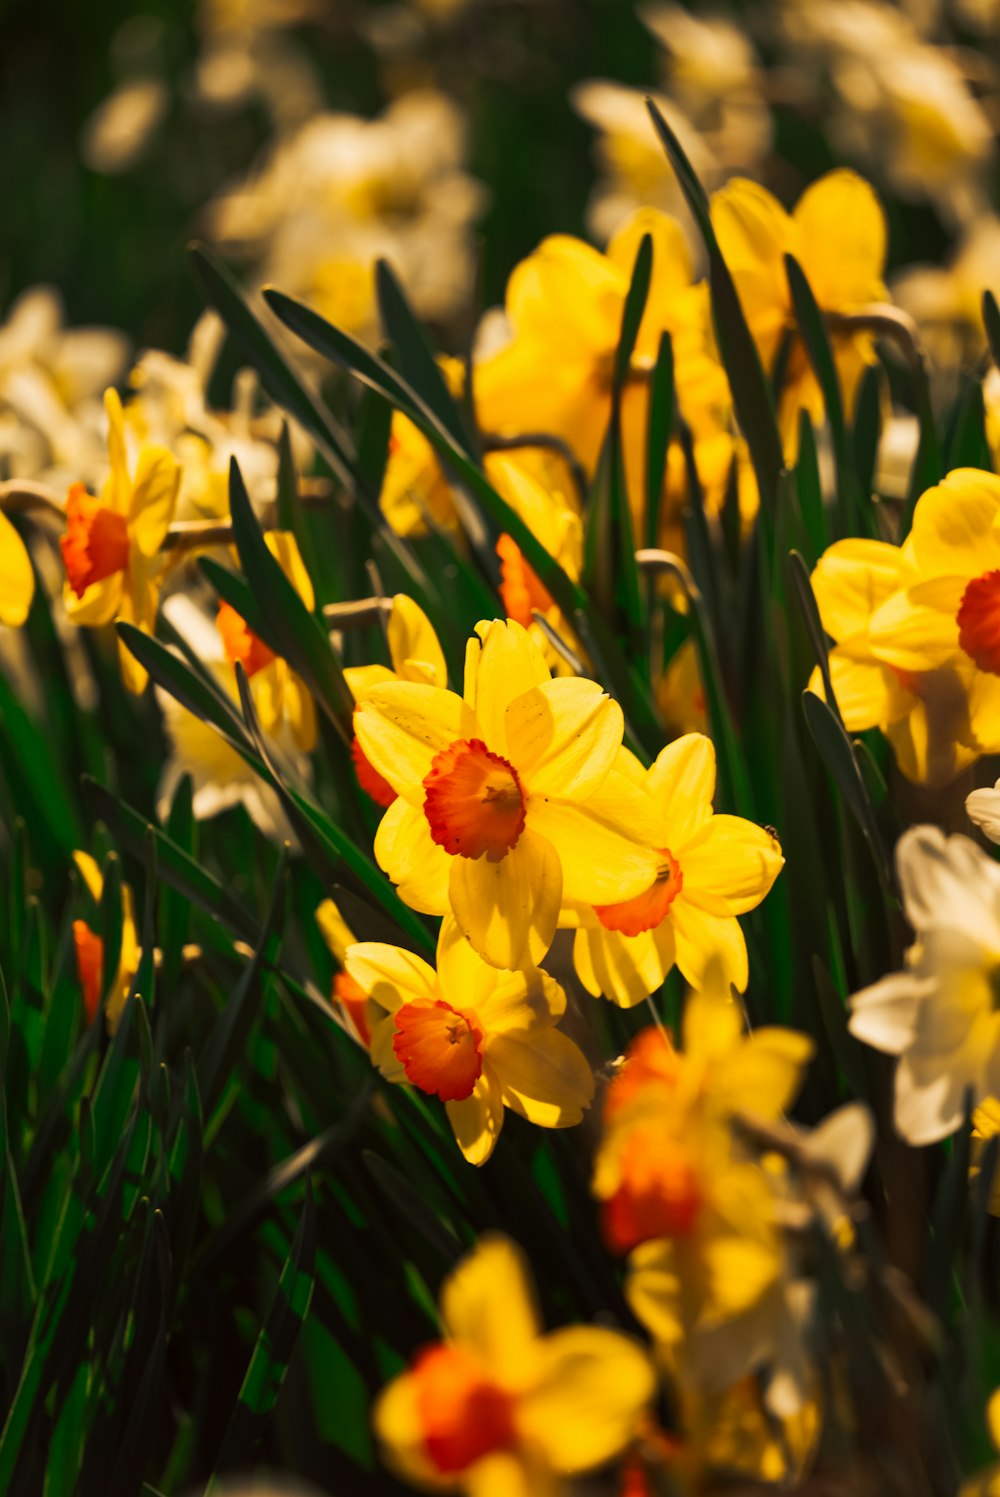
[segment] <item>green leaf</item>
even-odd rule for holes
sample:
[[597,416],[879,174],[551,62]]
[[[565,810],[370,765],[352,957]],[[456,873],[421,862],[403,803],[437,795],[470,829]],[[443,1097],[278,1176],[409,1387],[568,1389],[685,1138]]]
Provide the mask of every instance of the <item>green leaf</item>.
[[316,1221],[312,1193],[308,1190],[296,1235],[280,1277],[275,1295],[255,1347],[207,1489],[208,1494],[216,1490],[218,1475],[248,1461],[261,1438],[280,1391],[303,1324],[308,1314],[314,1287],[314,1268],[316,1248]]
[[477,446],[466,429],[462,414],[449,390],[437,361],[390,265],[380,258],[375,267],[376,292],[384,332],[396,350],[402,375],[413,390],[417,392],[455,442],[473,460],[478,458]]
[[881,368],[878,364],[869,365],[863,374],[856,399],[853,424],[853,452],[858,491],[863,501],[869,499],[874,492],[877,455],[881,432],[881,406],[883,378]]
[[667,463],[674,418],[675,395],[674,386],[674,364],[672,343],[669,332],[663,332],[660,338],[656,363],[651,380],[646,443],[647,473],[645,546],[652,548],[659,544],[661,508],[666,485]]
[[821,485],[814,429],[807,411],[801,410],[799,420],[799,437],[798,460],[795,471],[796,485],[802,517],[810,547],[809,562],[814,566],[830,543],[831,539]]
[[843,796],[867,842],[884,888],[892,888],[892,876],[887,853],[850,740],[840,720],[832,708],[817,695],[807,690],[802,693],[803,708],[808,726],[824,763]]
[[44,734],[24,709],[4,673],[0,670],[0,768],[14,772],[28,799],[21,798],[17,809],[30,818],[33,827],[42,827],[67,860],[74,849],[83,846],[82,829],[75,809],[66,792],[65,781]]
[[986,417],[982,386],[978,380],[969,380],[955,408],[953,428],[949,436],[947,455],[945,466],[947,471],[964,467],[972,467],[987,471],[993,471],[993,460],[985,429]]
[[709,258],[709,278],[716,335],[722,361],[729,378],[738,423],[748,445],[764,510],[772,511],[776,502],[778,478],[784,463],[771,394],[752,335],[749,330],[736,288],[718,245],[705,193],[680,143],[655,103],[647,98],[647,106],[660,141],[673,166],[704,243]]
[[449,1264],[453,1264],[461,1252],[462,1245],[452,1230],[429,1205],[425,1194],[388,1160],[371,1150],[364,1149],[361,1156],[368,1172],[393,1212],[426,1240]]

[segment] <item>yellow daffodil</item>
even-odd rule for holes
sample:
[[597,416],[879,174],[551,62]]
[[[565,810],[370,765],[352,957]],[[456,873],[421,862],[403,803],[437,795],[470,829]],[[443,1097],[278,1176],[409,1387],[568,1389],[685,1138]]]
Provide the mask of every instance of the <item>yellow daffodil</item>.
[[911,531],[904,548],[909,570],[900,587],[877,608],[868,626],[872,649],[877,658],[901,672],[952,671],[968,686],[967,745],[982,753],[1000,750],[1000,477],[974,469],[958,469],[920,497],[916,506]]
[[34,594],[34,574],[30,557],[21,536],[4,513],[0,510],[0,625],[18,627],[26,621]]
[[[392,528],[401,536],[419,536],[427,533],[429,519],[438,527],[455,528],[458,524],[450,485],[434,448],[415,424],[398,410],[392,416],[388,454],[380,498],[382,511]],[[464,367],[461,361],[453,358],[441,358],[438,363],[452,396],[460,397],[464,382]]]
[[442,1100],[461,1151],[471,1164],[481,1165],[490,1157],[502,1125],[505,1105],[539,1126],[558,1128],[578,1124],[594,1093],[592,1071],[578,1046],[555,1027],[565,1010],[566,998],[561,986],[542,971],[501,972],[479,959],[452,919],[443,921],[439,937],[435,970],[420,958],[400,948],[377,943],[360,943],[346,949],[345,969],[369,1000],[366,1013],[373,1062],[390,1081],[407,1082]]
[[635,1435],[656,1387],[653,1372],[644,1350],[627,1336],[606,1327],[572,1326],[543,1335],[526,1264],[519,1250],[506,1238],[488,1235],[445,1281],[441,1296],[442,1341],[420,1351],[410,1367],[385,1388],[374,1409],[375,1426],[388,1461],[407,1480],[428,1489],[466,1492],[471,1497],[558,1497],[563,1481],[620,1456]]
[[651,234],[654,248],[651,286],[622,404],[623,439],[629,488],[637,514],[644,482],[649,378],[663,331],[672,337],[679,402],[685,419],[698,431],[705,423],[705,413],[729,412],[729,388],[712,346],[707,285],[693,283],[690,251],[679,223],[654,209],[638,211],[612,239],[606,255],[570,236],[552,236],[514,270],[507,287],[507,315],[513,331],[510,342],[475,367],[474,384],[477,418],[484,432],[506,434],[548,432],[567,442],[587,469],[593,471],[610,419],[613,366],[634,262],[643,234]]
[[[239,661],[249,680],[257,714],[265,732],[275,734],[288,725],[299,749],[305,754],[312,750],[316,739],[315,710],[311,695],[299,676],[252,631],[239,613],[229,603],[221,602],[216,621],[227,659],[234,668]],[[270,531],[265,534],[265,543],[310,611],[316,606],[312,584],[299,552],[296,540],[290,532]]]
[[[960,1488],[959,1497],[1000,1497],[1000,1460],[985,1470],[964,1482]],[[996,1450],[1000,1453],[1000,1387],[991,1394],[986,1407],[986,1422],[990,1438]]]
[[327,898],[316,910],[315,918],[324,940],[340,968],[334,976],[331,998],[342,1017],[348,1030],[366,1048],[370,1045],[371,1037],[368,1013],[368,995],[345,969],[346,954],[349,948],[357,944],[355,937],[334,900]]
[[[114,1033],[131,990],[141,959],[132,891],[124,882],[121,887],[122,905],[121,946],[116,974],[110,989],[105,1009],[105,1018],[109,1032]],[[72,929],[77,976],[81,986],[88,1024],[94,1022],[107,986],[104,965],[104,945],[102,937],[95,933],[84,919],[73,920]],[[103,878],[96,860],[86,852],[75,851],[74,861],[94,903],[99,905],[103,892]]]
[[634,787],[615,768],[623,733],[622,710],[594,682],[576,678],[551,679],[542,654],[518,623],[498,620],[480,623],[467,648],[464,697],[427,683],[397,681],[374,687],[355,708],[355,730],[366,758],[398,794],[378,828],[375,857],[413,907],[437,915],[451,909],[463,931],[485,961],[510,970],[539,964],[552,942],[563,899],[593,904],[638,895],[655,880],[656,854],[632,840],[618,825],[619,811],[635,801]]
[[853,995],[849,1030],[858,1038],[877,1049],[899,1057],[895,1081],[895,1126],[908,1143],[920,1146],[944,1138],[962,1124],[969,1090],[974,1102],[1000,1094],[1000,1016],[995,999],[1000,968],[1000,867],[967,837],[944,835],[937,827],[916,826],[904,833],[897,845],[896,858],[905,914],[918,939],[905,955],[905,967]]
[[[829,653],[829,668],[834,694],[848,732],[854,733],[877,727],[890,741],[902,774],[918,783],[944,784],[979,757],[970,730],[968,690],[973,668],[970,663],[942,664],[933,669],[905,669],[887,662],[876,653],[871,628],[873,614],[903,588],[910,574],[904,550],[877,540],[845,539],[832,545],[819,560],[811,579],[823,628],[836,643]],[[819,696],[825,695],[821,671],[815,669],[808,688]]]
[[[447,668],[443,653],[433,627],[423,611],[413,600],[398,593],[393,599],[386,629],[392,669],[379,664],[345,668],[344,676],[356,702],[361,701],[374,687],[396,680],[420,682],[444,688],[447,684]],[[352,742],[352,755],[356,775],[361,788],[380,806],[387,808],[396,800],[396,790],[368,761],[356,735]]]
[[659,988],[675,962],[689,983],[699,986],[713,957],[722,960],[725,979],[743,991],[748,981],[747,950],[737,916],[755,908],[767,894],[784,862],[775,836],[740,817],[712,814],[716,767],[714,749],[708,737],[692,733],[665,747],[650,770],[645,772],[626,750],[618,757],[619,771],[649,798],[642,840],[655,864],[654,876],[638,895],[590,907],[577,906],[563,918],[578,925],[573,959],[581,982],[595,996],[603,994],[622,1006],[632,1006]]
[[[852,171],[838,170],[826,174],[805,191],[791,216],[764,186],[736,177],[712,197],[711,216],[722,253],[734,279],[747,320],[768,372],[772,372],[794,318],[783,256],[789,253],[796,257],[824,314],[846,314],[885,299],[886,223],[881,205],[873,189]],[[806,409],[817,423],[823,418],[823,397],[802,343],[794,340],[783,379],[779,416],[785,450],[791,461],[796,454],[799,410]],[[850,411],[863,369],[876,360],[870,332],[832,329],[829,334],[846,405]]]
[[[71,485],[66,502],[66,530],[60,544],[66,572],[64,599],[69,618],[78,625],[101,626],[121,618],[148,632],[152,631],[158,603],[159,553],[173,517],[180,480],[180,466],[166,449],[151,445],[141,448],[133,476],[127,456],[124,420],[120,399],[113,389],[105,393],[110,471],[98,498],[89,495],[81,483]],[[137,693],[144,688],[148,674],[122,645],[120,657],[125,685]]]

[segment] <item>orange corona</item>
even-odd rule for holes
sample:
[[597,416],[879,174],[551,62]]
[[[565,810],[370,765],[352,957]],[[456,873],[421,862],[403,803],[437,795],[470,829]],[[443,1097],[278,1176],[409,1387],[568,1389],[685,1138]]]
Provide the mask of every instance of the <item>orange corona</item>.
[[553,599],[510,535],[504,532],[496,541],[496,551],[501,563],[500,592],[506,614],[527,629],[532,623],[534,610],[544,613],[553,607]]
[[659,849],[659,861],[655,881],[647,890],[631,899],[620,903],[594,907],[599,920],[606,929],[630,936],[635,936],[658,927],[665,918],[683,886],[683,874],[679,864],[668,849]]
[[526,801],[516,769],[506,759],[490,751],[480,739],[458,740],[436,755],[423,782],[425,793],[424,811],[433,840],[450,854],[477,860],[485,854],[491,863],[499,861],[516,845],[525,826]]
[[961,648],[972,660],[979,669],[987,673],[1000,675],[1000,570],[993,570],[971,580],[965,588],[956,618],[959,629],[959,643]]
[[83,483],[75,483],[69,488],[66,505],[66,530],[59,543],[70,588],[77,597],[82,597],[91,585],[126,569],[129,558],[129,538],[126,518],[88,494]]
[[239,613],[229,603],[221,602],[217,617],[217,625],[228,661],[234,665],[239,660],[249,678],[272,662],[277,657],[258,635],[253,632]]
[[470,1096],[482,1072],[483,1032],[474,1013],[457,1009],[443,1000],[417,999],[403,1005],[394,1016],[393,1051],[404,1068],[408,1080],[429,1094],[438,1096],[442,1101],[460,1101]]
[[429,1347],[419,1355],[413,1369],[417,1410],[427,1456],[442,1476],[462,1471],[489,1454],[512,1447],[516,1438],[513,1400],[473,1355],[456,1345],[440,1344]]
[[88,1022],[93,1022],[99,1007],[103,989],[104,955],[103,940],[91,930],[84,920],[76,919],[72,925],[77,974],[83,993],[84,1004]]

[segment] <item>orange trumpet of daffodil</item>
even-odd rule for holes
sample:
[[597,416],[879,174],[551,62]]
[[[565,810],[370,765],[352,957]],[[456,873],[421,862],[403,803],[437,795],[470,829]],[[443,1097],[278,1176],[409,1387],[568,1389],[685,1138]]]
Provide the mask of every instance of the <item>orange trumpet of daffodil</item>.
[[743,991],[749,978],[746,945],[737,917],[756,907],[765,897],[784,863],[779,843],[771,833],[740,817],[712,814],[716,769],[714,746],[706,736],[694,732],[666,746],[648,772],[624,749],[618,760],[620,771],[649,804],[640,833],[655,863],[653,875],[637,895],[592,906],[577,906],[564,912],[563,922],[578,925],[573,958],[580,981],[595,997],[603,994],[622,1006],[631,1007],[659,988],[675,962],[688,982],[700,987],[708,962],[720,959],[726,981]]
[[[131,888],[122,883],[122,916],[120,952],[117,970],[108,995],[105,1014],[108,1030],[113,1034],[116,1029],[140,964],[141,955]],[[84,919],[73,920],[72,929],[77,976],[81,986],[88,1023],[95,1021],[106,986],[104,966],[104,941]],[[74,861],[93,901],[99,905],[103,892],[103,880],[100,868],[92,856],[82,851],[75,851]]]
[[539,964],[552,942],[564,898],[591,903],[638,895],[655,880],[656,853],[632,840],[618,823],[618,811],[635,799],[632,785],[614,769],[624,732],[621,708],[594,682],[577,678],[552,679],[541,652],[521,626],[512,621],[481,622],[467,648],[464,696],[427,683],[397,681],[374,687],[355,708],[355,730],[367,759],[399,795],[382,820],[375,842],[376,859],[414,908],[439,915],[450,909],[475,949],[491,965],[511,970]]
[[441,1296],[442,1340],[418,1352],[413,1364],[384,1389],[375,1408],[375,1426],[388,1461],[405,1479],[427,1489],[465,1492],[475,1497],[557,1497],[564,1480],[616,1459],[640,1431],[642,1416],[655,1391],[655,1378],[647,1355],[638,1344],[620,1332],[604,1327],[572,1326],[543,1335],[525,1261],[517,1248],[506,1238],[487,1235],[444,1283]]
[[[66,504],[66,529],[60,543],[66,574],[64,601],[70,621],[83,626],[103,626],[115,620],[125,620],[150,633],[156,618],[160,565],[159,554],[174,515],[181,474],[180,465],[166,448],[148,443],[141,448],[133,475],[128,459],[123,410],[118,394],[110,388],[103,397],[109,422],[108,445],[110,472],[97,498],[89,494],[81,482],[70,486]],[[130,690],[140,692],[146,684],[147,672],[123,645],[119,652],[124,681]]]
[[958,469],[921,496],[915,508],[912,529],[903,549],[909,567],[900,587],[874,613],[868,630],[876,658],[902,673],[952,670],[968,685],[968,719],[966,745],[983,753],[1000,751],[1000,477],[975,469]]
[[[712,197],[711,216],[720,249],[735,282],[744,312],[768,373],[773,372],[787,334],[794,328],[794,315],[784,256],[791,253],[799,263],[823,313],[850,313],[888,298],[884,280],[887,233],[883,209],[871,185],[849,170],[837,170],[826,174],[805,191],[791,215],[761,184],[736,177]],[[792,344],[782,382],[779,418],[785,452],[793,462],[797,451],[799,411],[805,408],[817,424],[824,416],[823,396],[800,339]],[[848,412],[865,368],[876,361],[871,331],[830,328],[831,345]]]
[[539,1126],[557,1128],[578,1124],[593,1095],[593,1073],[578,1046],[555,1027],[566,1006],[565,992],[550,976],[536,969],[504,973],[482,961],[466,942],[453,919],[443,921],[437,947],[437,969],[403,949],[379,943],[361,943],[347,948],[345,970],[370,1000],[366,1012],[372,1059],[389,1081],[408,1082],[443,1101],[459,1146],[468,1162],[480,1165],[490,1158],[502,1125],[505,1105]]

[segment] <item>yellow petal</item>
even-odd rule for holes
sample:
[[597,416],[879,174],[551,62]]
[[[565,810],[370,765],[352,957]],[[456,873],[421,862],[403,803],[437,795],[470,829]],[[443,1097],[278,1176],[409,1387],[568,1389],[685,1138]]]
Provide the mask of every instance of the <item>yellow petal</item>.
[[404,1372],[389,1382],[376,1399],[372,1412],[373,1424],[387,1463],[402,1476],[419,1484],[434,1480],[435,1469],[426,1456],[424,1426],[419,1409],[416,1380],[410,1373]]
[[689,733],[677,739],[662,750],[649,772],[647,783],[649,791],[657,805],[657,816],[668,846],[684,844],[709,817],[715,790],[716,772],[715,752],[711,740],[701,733]]
[[564,1488],[557,1475],[535,1453],[519,1449],[496,1452],[478,1461],[462,1474],[463,1490],[467,1497],[559,1497]]
[[88,586],[79,598],[66,582],[63,592],[63,603],[68,617],[73,624],[82,627],[101,627],[113,621],[121,611],[124,587],[124,573],[117,572]]
[[741,914],[756,907],[769,891],[784,863],[780,845],[770,833],[743,818],[726,815],[714,815],[703,827],[692,842],[685,845],[680,855],[685,889],[689,894],[696,890],[724,898],[734,914]]
[[480,1237],[472,1253],[462,1261],[442,1286],[440,1301],[442,1321],[447,1336],[495,1370],[499,1379],[516,1383],[534,1357],[540,1328],[527,1262],[518,1247],[506,1237],[489,1233]]
[[699,907],[683,893],[672,904],[669,916],[675,931],[677,965],[690,984],[696,988],[703,982],[706,969],[713,957],[719,958],[727,981],[743,992],[748,980],[748,965],[745,941],[737,919],[733,916],[722,916]]
[[472,1095],[463,1100],[446,1102],[445,1109],[458,1145],[467,1162],[478,1167],[490,1158],[500,1133],[503,1121],[503,1104],[499,1085],[486,1066],[476,1082]]
[[506,308],[517,338],[559,350],[567,344],[575,350],[610,351],[615,347],[620,329],[621,310],[628,285],[624,272],[598,251],[582,241],[565,235],[554,235],[544,239],[535,252],[514,270],[507,285]]
[[995,1447],[1000,1448],[1000,1389],[993,1392],[987,1404],[986,1413],[986,1422],[990,1437]]
[[526,827],[514,848],[495,863],[485,854],[476,860],[458,856],[451,858],[449,889],[451,906],[459,926],[478,953],[491,965],[509,970],[537,966],[545,956],[555,935],[562,893],[562,876],[558,853],[545,837]]
[[824,630],[836,641],[847,639],[865,630],[874,610],[899,587],[902,570],[902,558],[900,548],[881,541],[851,538],[834,543],[822,556],[813,571],[811,580]]
[[343,673],[348,686],[356,702],[361,700],[376,686],[383,685],[396,679],[393,671],[379,663],[360,667],[345,667]]
[[95,902],[99,902],[102,896],[103,880],[100,868],[96,860],[87,852],[77,849],[73,854],[74,861],[91,897]]
[[568,1127],[579,1123],[593,1097],[594,1081],[590,1065],[577,1045],[553,1026],[534,1028],[527,1036],[512,1030],[489,1038],[487,1051],[490,1065],[500,1086],[504,1103],[538,1126],[552,1128]]
[[447,914],[441,924],[437,946],[436,961],[439,985],[444,999],[458,1008],[472,1008],[482,1017],[496,989],[499,975],[496,968],[483,961],[466,939],[453,916]]
[[399,894],[408,905],[424,914],[441,915],[448,909],[448,886],[452,859],[432,840],[424,813],[400,796],[386,811],[375,835],[374,854],[379,865],[398,887]]
[[315,917],[326,944],[337,961],[343,964],[345,954],[348,947],[355,943],[355,937],[335,902],[328,897],[316,908]]
[[315,607],[315,596],[312,582],[301,556],[295,536],[291,531],[272,530],[266,533],[265,541],[270,552],[279,563],[285,575],[295,588],[311,613]]
[[975,469],[961,469],[950,472],[942,482],[922,495],[915,508],[911,539],[915,562],[922,575],[975,577],[1000,566],[1000,541],[995,526],[1000,509],[1000,477]]
[[6,515],[0,512],[0,624],[16,628],[26,621],[34,593],[34,575],[28,551],[19,534]]
[[614,763],[621,747],[624,722],[621,708],[603,692],[598,683],[573,676],[547,681],[516,698],[507,708],[505,718],[508,757],[516,767],[526,790],[533,795],[551,795],[567,801],[583,800],[597,789]]
[[633,937],[607,930],[601,926],[579,928],[574,939],[574,964],[578,975],[585,988],[596,997],[602,995],[622,1007],[633,1007],[660,988],[673,962],[673,933],[667,921],[659,928],[666,933],[666,942],[659,942],[649,930]]
[[[887,724],[890,713],[890,703],[894,701],[898,690],[898,679],[889,667],[878,661],[860,662],[836,646],[829,655],[829,669],[835,697],[848,732],[857,732]],[[824,699],[825,693],[822,677],[817,666],[807,688]]]
[[802,1083],[804,1071],[815,1050],[812,1040],[806,1035],[778,1027],[764,1027],[752,1032],[718,1072],[717,1085],[730,1096],[733,1108],[768,1118],[777,1117],[791,1105]]
[[632,898],[650,887],[656,877],[657,856],[649,847],[639,844],[609,821],[593,813],[589,804],[577,805],[532,796],[528,802],[527,829],[540,834],[555,848],[562,870],[563,899],[590,905],[614,903]]
[[440,996],[436,973],[422,958],[401,948],[382,943],[365,942],[350,946],[345,953],[344,966],[348,973],[371,999],[390,1014],[394,1014],[402,1004],[417,999],[437,1000]]
[[491,1035],[516,1031],[521,1038],[537,1031],[540,1026],[548,1026],[566,1012],[566,995],[560,984],[541,969],[527,969],[517,972],[493,972],[496,985],[486,1002],[476,1010]]
[[104,404],[108,422],[107,444],[111,471],[102,493],[102,499],[119,514],[128,514],[131,486],[128,468],[124,416],[121,400],[116,390],[109,388],[104,393]]
[[465,679],[465,701],[474,714],[481,734],[489,749],[507,758],[505,719],[507,707],[515,698],[550,680],[550,673],[540,650],[520,624],[510,620],[479,622],[476,629],[480,640],[471,639],[467,648]]
[[152,558],[159,552],[174,515],[182,471],[175,458],[163,447],[145,446],[140,453],[129,508],[129,529],[131,538],[146,558]]
[[434,686],[396,681],[374,688],[358,705],[354,714],[354,728],[362,749],[369,761],[397,792],[415,806],[422,806],[425,796],[423,782],[435,756],[457,739],[467,736],[468,714],[461,699],[455,694]]
[[797,232],[799,259],[819,306],[825,310],[846,310],[885,299],[883,279],[886,255],[886,226],[883,208],[871,185],[849,170],[835,170],[822,177],[803,193],[792,215]]
[[703,988],[689,993],[685,1003],[682,1024],[682,1039],[685,1054],[702,1061],[718,1062],[738,1048],[743,1036],[744,1023],[741,1007],[733,1000],[724,970],[717,957],[706,964]]
[[656,1381],[649,1358],[638,1343],[614,1330],[576,1325],[542,1337],[540,1367],[536,1386],[518,1402],[518,1426],[528,1440],[543,1451],[553,1469],[568,1476],[604,1464],[622,1452],[637,1432],[640,1417],[655,1391]]
[[932,605],[937,590],[926,586],[894,593],[873,615],[869,630],[872,651],[876,658],[899,669],[920,672],[948,664],[959,653],[957,617]]
[[411,598],[398,593],[393,599],[387,630],[389,648],[394,670],[404,679],[424,680],[441,687],[447,686],[447,669],[443,653],[434,630],[423,610]]

